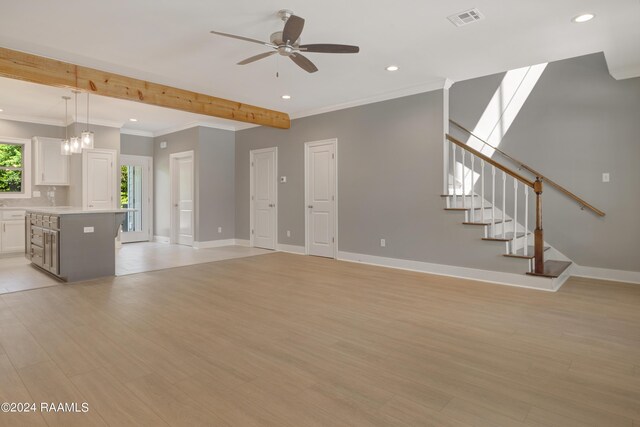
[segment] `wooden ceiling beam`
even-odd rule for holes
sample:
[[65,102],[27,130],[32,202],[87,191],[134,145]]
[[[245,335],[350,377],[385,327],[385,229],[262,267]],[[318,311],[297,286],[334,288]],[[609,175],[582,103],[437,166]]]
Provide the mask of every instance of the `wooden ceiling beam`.
[[290,120],[288,114],[251,105],[146,81],[56,60],[0,47],[0,76],[29,82],[90,92],[98,95],[137,102],[199,114],[277,128],[286,129],[290,128]]

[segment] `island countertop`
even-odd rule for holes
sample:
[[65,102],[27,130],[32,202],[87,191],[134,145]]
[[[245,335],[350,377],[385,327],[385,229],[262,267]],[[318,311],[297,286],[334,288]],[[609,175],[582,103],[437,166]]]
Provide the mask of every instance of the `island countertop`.
[[118,209],[96,210],[89,210],[78,207],[61,206],[59,207],[45,207],[23,208],[26,212],[46,214],[63,215],[91,214],[99,214],[112,213],[114,214],[132,212],[136,209]]

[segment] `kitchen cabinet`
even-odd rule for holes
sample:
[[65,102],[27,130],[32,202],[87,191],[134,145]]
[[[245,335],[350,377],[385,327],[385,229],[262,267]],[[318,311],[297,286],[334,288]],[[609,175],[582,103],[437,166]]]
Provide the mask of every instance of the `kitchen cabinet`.
[[24,252],[25,248],[25,226],[24,211],[4,211],[0,213],[0,253],[5,253]]
[[34,137],[33,141],[35,156],[35,185],[40,185],[63,186],[69,185],[69,156],[62,155],[60,149],[61,140],[56,138]]

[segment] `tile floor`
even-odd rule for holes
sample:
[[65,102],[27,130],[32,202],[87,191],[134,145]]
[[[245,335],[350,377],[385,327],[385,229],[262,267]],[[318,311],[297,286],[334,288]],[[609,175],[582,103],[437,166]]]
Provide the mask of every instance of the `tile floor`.
[[[195,249],[186,246],[172,245],[161,243],[146,242],[125,244],[116,251],[116,275],[120,276],[138,273],[191,265],[223,260],[264,254],[274,252],[268,250],[239,246],[230,246],[206,249]],[[0,258],[0,294],[4,294],[26,290],[58,285],[62,282],[34,268],[21,254],[15,256]]]

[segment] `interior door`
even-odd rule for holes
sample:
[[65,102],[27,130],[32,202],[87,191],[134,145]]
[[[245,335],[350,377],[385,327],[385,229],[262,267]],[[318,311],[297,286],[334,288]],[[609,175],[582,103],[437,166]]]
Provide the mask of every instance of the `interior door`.
[[270,148],[263,150],[255,150],[251,151],[252,187],[251,203],[252,207],[252,236],[253,246],[262,248],[275,250],[277,239],[277,172],[276,168],[277,160],[277,148]]
[[115,176],[116,152],[109,150],[85,150],[84,167],[85,197],[85,208],[92,210],[106,210],[115,208],[114,197],[115,191]]
[[195,193],[194,184],[194,161],[193,152],[172,155],[172,187],[173,219],[172,230],[173,242],[178,244],[192,246],[194,240],[195,224],[194,197]]
[[328,142],[307,144],[306,149],[306,208],[307,214],[306,218],[307,254],[332,258],[336,257],[335,250],[336,224],[336,205],[335,201],[336,191],[336,172],[335,157],[336,145],[334,140]]
[[122,232],[121,239],[123,243],[150,241],[151,217],[152,219],[151,206],[151,196],[152,192],[151,179],[151,157],[123,155],[120,158],[120,202],[121,208],[136,209],[126,214],[122,227]]

